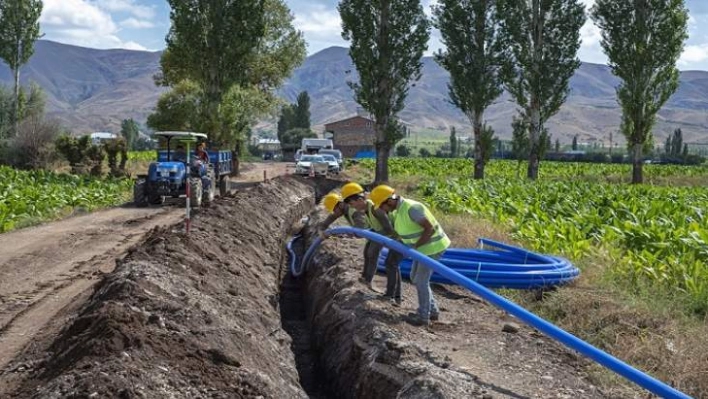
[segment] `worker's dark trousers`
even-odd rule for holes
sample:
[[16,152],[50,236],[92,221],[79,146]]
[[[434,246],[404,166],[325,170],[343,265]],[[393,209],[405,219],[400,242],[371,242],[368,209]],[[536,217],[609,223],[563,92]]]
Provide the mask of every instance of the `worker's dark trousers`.
[[[402,255],[395,251],[389,250],[385,263],[387,279],[386,296],[394,298],[401,298],[401,274],[399,264],[402,259]],[[379,255],[383,245],[372,241],[367,241],[364,253],[364,264],[363,277],[366,282],[371,282],[376,272]]]
[[382,245],[376,242],[369,240],[367,240],[364,250],[364,267],[362,276],[367,283],[371,282],[376,272],[378,258],[381,250],[382,249]]

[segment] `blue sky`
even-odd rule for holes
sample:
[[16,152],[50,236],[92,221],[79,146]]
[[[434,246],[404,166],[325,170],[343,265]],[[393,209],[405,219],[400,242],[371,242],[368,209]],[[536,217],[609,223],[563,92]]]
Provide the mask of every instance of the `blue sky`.
[[[122,48],[144,50],[160,50],[164,48],[164,38],[169,28],[169,8],[166,0],[44,0],[44,9],[40,22],[45,39],[92,48]],[[333,45],[346,46],[346,42],[340,38],[341,27],[335,0],[286,0],[294,15],[296,27],[303,32],[308,43],[308,55]],[[708,70],[708,0],[685,0],[690,12],[689,37],[683,54],[679,62],[679,68],[683,70]],[[583,43],[579,55],[584,62],[606,63],[606,59],[599,46],[600,32],[589,20],[582,30]],[[442,47],[437,34],[433,32],[428,54]],[[436,0],[421,0],[428,13],[430,6]],[[595,0],[580,0],[587,5],[592,5]]]

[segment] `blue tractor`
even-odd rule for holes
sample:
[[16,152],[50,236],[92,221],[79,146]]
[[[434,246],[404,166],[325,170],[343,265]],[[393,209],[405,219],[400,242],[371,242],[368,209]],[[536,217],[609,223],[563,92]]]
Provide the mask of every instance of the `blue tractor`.
[[228,178],[232,172],[232,151],[207,151],[209,158],[209,162],[204,162],[191,147],[198,142],[206,142],[207,137],[204,133],[181,132],[158,132],[153,135],[165,139],[166,149],[157,151],[157,161],[150,163],[147,175],[138,175],[133,189],[133,198],[135,206],[160,205],[168,198],[186,198],[189,185],[190,207],[199,207],[210,202],[215,198],[217,187],[221,195],[225,195],[228,190]]

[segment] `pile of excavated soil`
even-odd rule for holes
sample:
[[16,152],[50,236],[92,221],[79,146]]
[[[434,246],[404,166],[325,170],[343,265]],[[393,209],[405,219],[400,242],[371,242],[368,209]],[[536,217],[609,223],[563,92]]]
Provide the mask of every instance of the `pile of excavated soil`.
[[[395,397],[416,398],[622,398],[640,397],[634,389],[616,381],[610,389],[597,387],[588,377],[591,362],[521,323],[460,287],[433,285],[441,311],[441,320],[428,327],[413,326],[405,321],[405,316],[417,308],[417,296],[414,286],[407,282],[403,286],[404,301],[401,307],[396,307],[358,282],[363,264],[363,240],[335,237],[327,240],[319,249],[305,277],[307,311],[314,339],[319,352],[320,369],[324,371],[330,384],[329,390],[344,398],[388,398]],[[376,275],[375,288],[382,292],[385,286],[385,276]],[[315,214],[313,220],[322,217]]]
[[4,392],[8,397],[59,398],[74,397],[169,398],[230,398],[251,397],[290,398],[307,397],[298,382],[295,359],[290,349],[291,339],[281,328],[278,306],[279,285],[284,242],[293,223],[309,212],[315,201],[315,190],[297,179],[285,178],[274,180],[216,202],[196,215],[189,235],[183,234],[181,225],[152,230],[144,243],[135,247],[97,287],[93,294],[52,342],[35,342],[40,358],[24,359],[24,366],[15,371],[25,374],[12,392]]

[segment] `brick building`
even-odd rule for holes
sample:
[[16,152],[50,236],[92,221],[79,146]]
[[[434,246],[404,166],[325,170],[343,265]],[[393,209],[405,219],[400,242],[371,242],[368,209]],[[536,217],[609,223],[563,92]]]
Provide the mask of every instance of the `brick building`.
[[339,149],[345,157],[351,158],[360,152],[371,152],[375,151],[375,135],[373,121],[360,115],[342,120],[333,122],[325,125],[325,131],[331,133],[334,146],[335,149]]

